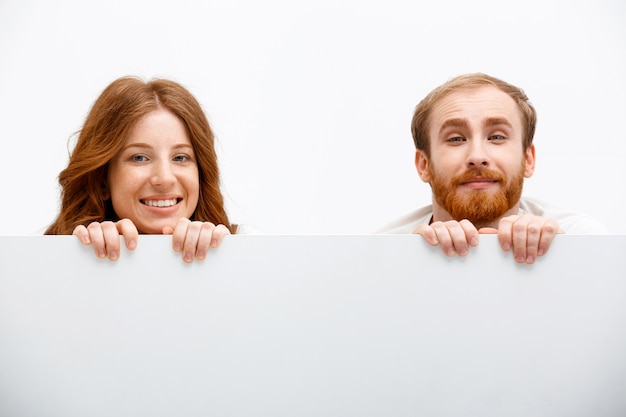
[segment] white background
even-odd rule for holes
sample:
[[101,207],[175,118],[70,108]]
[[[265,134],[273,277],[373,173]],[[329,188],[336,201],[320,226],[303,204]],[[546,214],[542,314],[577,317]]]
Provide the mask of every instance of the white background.
[[538,166],[535,175],[525,183],[525,194],[593,215],[617,233],[626,234],[626,221],[622,212],[626,187],[626,6],[619,0],[559,1],[395,1],[373,2],[352,0],[280,1],[164,1],[0,0],[0,175],[1,187],[0,235],[40,235],[57,214],[59,194],[57,175],[67,164],[68,150],[90,107],[105,86],[121,75],[171,78],[185,85],[201,102],[217,135],[223,187],[232,221],[251,224],[268,234],[365,234],[415,208],[430,203],[430,188],[419,180],[413,165],[414,149],[409,129],[413,108],[430,89],[461,73],[483,71],[522,87],[540,113],[535,140]]

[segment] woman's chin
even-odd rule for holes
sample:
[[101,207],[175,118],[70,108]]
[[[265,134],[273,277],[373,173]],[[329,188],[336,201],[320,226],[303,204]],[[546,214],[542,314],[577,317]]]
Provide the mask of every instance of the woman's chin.
[[162,222],[158,223],[141,225],[138,225],[138,230],[140,234],[163,234],[164,227],[165,228],[169,226],[169,227],[174,228],[169,222]]

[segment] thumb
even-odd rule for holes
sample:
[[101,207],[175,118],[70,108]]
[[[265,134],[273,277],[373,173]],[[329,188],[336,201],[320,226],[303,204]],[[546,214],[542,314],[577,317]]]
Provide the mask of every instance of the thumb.
[[483,227],[478,230],[479,234],[498,234],[498,230],[494,228],[490,227]]

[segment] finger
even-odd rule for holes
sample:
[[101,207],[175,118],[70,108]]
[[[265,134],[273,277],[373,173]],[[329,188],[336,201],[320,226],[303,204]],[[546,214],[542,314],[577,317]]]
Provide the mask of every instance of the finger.
[[[184,244],[188,226],[191,222],[190,220],[185,218],[180,218],[176,224],[174,229],[165,234],[173,234],[172,242],[173,248],[176,252],[182,252]],[[166,227],[163,229],[164,233],[168,231],[169,227]]]
[[519,263],[525,263],[528,255],[527,249],[528,247],[528,227],[531,220],[529,216],[519,216],[512,226],[512,235],[513,253],[515,261]]
[[467,219],[462,219],[459,223],[463,230],[465,234],[465,242],[471,246],[474,247],[478,246],[479,240],[479,232],[473,224]]
[[435,238],[439,243],[440,247],[447,256],[451,256],[455,254],[454,246],[448,229],[443,222],[433,222],[430,226],[435,234]]
[[538,255],[539,246],[542,230],[545,223],[545,219],[538,217],[534,217],[530,218],[526,228],[526,253],[525,262],[528,264],[532,264],[536,259]]
[[101,228],[104,238],[106,254],[110,260],[116,260],[119,258],[120,250],[120,234],[118,231],[116,224],[110,221],[106,221],[101,223]]
[[230,230],[224,225],[223,224],[219,224],[214,229],[212,234],[211,247],[216,248],[220,245],[224,237],[231,234]]
[[87,228],[83,225],[77,225],[74,230],[72,234],[78,237],[81,242],[85,245],[87,245],[91,244],[91,240]]
[[123,235],[127,249],[132,250],[136,248],[138,237],[138,231],[136,227],[133,222],[129,219],[123,219],[115,223],[119,234]]
[[545,223],[541,231],[540,239],[538,245],[538,249],[537,256],[542,256],[546,254],[553,240],[556,235],[562,232],[558,224],[555,220],[550,220]]
[[505,251],[510,251],[513,246],[513,223],[520,217],[517,215],[511,215],[513,216],[508,216],[501,219],[498,226],[498,238],[501,248]]
[[439,241],[434,230],[430,225],[426,224],[420,224],[413,232],[413,234],[418,234],[422,236],[426,241],[428,243],[432,246],[437,246],[439,243]]
[[210,222],[203,222],[200,227],[198,238],[195,244],[195,255],[197,259],[202,260],[206,257],[206,254],[210,246],[212,245],[213,235],[216,228],[214,224]]
[[104,236],[101,223],[97,222],[92,222],[86,228],[92,245],[95,253],[98,258],[104,258],[107,254]]
[[179,222],[174,233],[175,238],[180,235],[185,234],[182,249],[182,253],[183,261],[188,263],[193,262],[194,257],[196,256],[197,246],[203,224],[203,222],[197,221],[191,222]]

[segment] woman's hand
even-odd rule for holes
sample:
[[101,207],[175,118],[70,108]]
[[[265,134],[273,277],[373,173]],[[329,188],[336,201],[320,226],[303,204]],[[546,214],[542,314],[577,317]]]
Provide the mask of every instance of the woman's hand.
[[120,249],[120,234],[124,237],[127,250],[135,250],[138,238],[138,230],[132,221],[128,219],[123,219],[116,222],[109,221],[99,222],[92,222],[87,227],[80,225],[75,228],[72,234],[77,236],[82,243],[86,245],[92,245],[98,258],[103,258],[107,257],[113,261],[119,259]]
[[222,224],[216,225],[210,222],[192,221],[182,217],[177,223],[175,228],[167,227],[163,228],[163,234],[169,234],[173,235],[172,243],[173,249],[177,252],[182,252],[183,261],[189,263],[193,262],[194,257],[199,260],[205,259],[207,253],[210,248],[215,248],[219,246],[225,236],[231,234],[228,228]]

